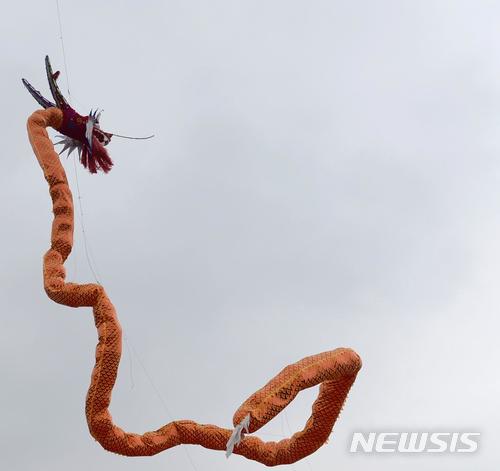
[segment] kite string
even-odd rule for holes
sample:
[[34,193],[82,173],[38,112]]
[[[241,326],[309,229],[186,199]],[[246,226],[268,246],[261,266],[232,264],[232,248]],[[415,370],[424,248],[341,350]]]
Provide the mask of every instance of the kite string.
[[59,0],[56,0],[57,14],[58,18],[59,30],[60,35],[59,38],[61,42],[62,51],[63,55],[63,59],[65,72],[65,81],[66,79],[68,97],[71,102],[71,96],[69,80],[69,76],[67,68],[67,64],[65,50],[63,35],[62,23],[61,18],[59,3]]
[[[124,332],[124,338],[127,349],[129,353],[129,365],[131,384],[132,390],[135,385],[134,381],[132,356],[135,356],[140,366],[163,407],[165,411],[173,421],[173,417],[168,408],[166,402],[153,380],[130,338]],[[85,253],[88,265],[97,284],[101,285],[97,272],[97,268],[94,268],[90,254],[90,247],[88,242],[85,228],[83,207],[78,175],[78,170],[76,164],[76,159],[73,159],[75,180],[77,189],[77,195],[80,217],[80,224],[83,237]],[[65,71],[68,97],[71,102],[71,96],[66,56],[64,42],[63,31],[59,4],[59,0],[56,0],[57,13],[58,19],[61,46]],[[182,447],[193,470],[198,471],[198,470],[187,448]],[[76,266],[76,257],[75,259],[75,268]],[[147,139],[153,136],[148,136]]]

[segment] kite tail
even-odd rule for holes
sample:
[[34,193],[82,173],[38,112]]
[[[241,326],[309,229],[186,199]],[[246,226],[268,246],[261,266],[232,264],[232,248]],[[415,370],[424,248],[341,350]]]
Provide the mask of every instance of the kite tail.
[[[86,400],[86,416],[90,433],[105,449],[118,454],[130,456],[143,456],[152,455],[181,444],[196,444],[211,449],[232,452],[270,466],[293,463],[309,455],[326,442],[352,385],[361,366],[361,360],[353,350],[342,348],[308,357],[283,369],[280,373],[243,403],[232,419],[237,431],[187,420],[173,421],[157,430],[141,434],[127,433],[113,423],[109,410],[112,390],[116,380],[122,347],[122,331],[115,310],[102,285],[66,283],[64,263],[71,251],[73,242],[74,214],[72,196],[65,173],[45,127],[59,128],[62,120],[62,112],[54,107],[32,113],[27,125],[30,142],[48,183],[53,205],[54,220],[52,225],[51,246],[43,258],[44,289],[52,301],[71,307],[92,307],[98,338],[95,363]],[[285,408],[300,391],[320,384],[319,393],[312,407],[312,413],[303,430],[278,442],[265,442],[254,436],[244,435],[243,426],[249,434],[255,432]]]

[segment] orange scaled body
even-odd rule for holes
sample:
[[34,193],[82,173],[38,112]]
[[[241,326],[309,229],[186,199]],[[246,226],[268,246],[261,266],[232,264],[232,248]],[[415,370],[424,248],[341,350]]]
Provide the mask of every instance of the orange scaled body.
[[[28,120],[28,133],[31,144],[48,183],[53,205],[54,218],[51,239],[51,247],[44,256],[44,285],[46,293],[53,301],[72,307],[91,306],[98,333],[96,360],[86,401],[86,417],[91,435],[107,450],[123,455],[132,456],[152,455],[181,444],[196,444],[213,450],[225,450],[233,431],[213,425],[201,424],[188,420],[180,420],[169,423],[157,430],[140,435],[126,432],[113,423],[109,410],[112,390],[116,380],[122,346],[121,328],[113,305],[101,285],[69,283],[65,281],[64,263],[72,250],[73,238],[74,212],[72,196],[63,167],[46,130],[48,126],[59,128],[63,117],[61,110],[54,107],[34,112]],[[307,357],[285,368],[275,377],[243,403],[233,416],[233,423],[236,428],[247,417],[249,421],[248,434],[255,432],[282,411],[301,390],[320,384],[319,394],[312,407],[312,413],[303,430],[286,439],[276,442],[265,442],[254,436],[246,434],[234,446],[234,453],[270,466],[294,463],[312,453],[325,443],[328,438],[361,365],[361,360],[355,352],[345,347]]]

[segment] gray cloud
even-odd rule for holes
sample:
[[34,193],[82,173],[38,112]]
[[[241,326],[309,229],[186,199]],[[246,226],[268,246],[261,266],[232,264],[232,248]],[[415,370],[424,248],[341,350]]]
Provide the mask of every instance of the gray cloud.
[[[329,444],[292,469],[452,470],[494,470],[500,385],[496,375],[500,261],[499,249],[500,59],[497,52],[500,5],[488,1],[396,2],[217,1],[205,2],[60,2],[71,94],[77,109],[104,108],[103,127],[120,133],[156,134],[154,141],[113,141],[110,150],[116,166],[108,176],[90,176],[78,167],[86,230],[100,277],[117,308],[124,329],[168,406],[166,412],[135,357],[126,348],[111,412],[125,429],[142,432],[181,417],[230,427],[234,409],[282,367],[307,355],[341,346],[353,346],[365,362]],[[3,155],[0,188],[3,213],[0,281],[3,312],[0,334],[2,463],[10,470],[53,469],[136,469],[139,461],[107,454],[89,436],[82,410],[96,342],[91,312],[56,306],[43,295],[40,260],[49,243],[50,198],[26,138],[25,121],[36,105],[19,83],[21,75],[46,92],[42,58],[49,53],[66,89],[55,3],[12,3],[0,20],[3,67]],[[433,427],[472,428],[484,432],[480,452],[472,457],[353,457],[347,453],[351,431],[383,428],[420,429]],[[274,440],[302,427],[314,396],[315,390],[304,394],[261,433]],[[187,450],[197,470],[262,469],[259,464],[190,446]],[[142,469],[192,469],[185,450],[178,448],[139,462]],[[74,252],[67,264],[69,280],[91,281],[78,222]],[[75,191],[73,162],[63,159]]]

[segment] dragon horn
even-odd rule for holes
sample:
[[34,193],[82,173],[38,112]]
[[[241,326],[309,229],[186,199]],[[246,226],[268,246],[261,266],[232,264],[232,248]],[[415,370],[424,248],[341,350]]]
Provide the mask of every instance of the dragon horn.
[[33,97],[42,107],[46,109],[46,108],[55,107],[54,103],[51,102],[42,96],[40,92],[33,87],[28,81],[23,78],[22,82],[29,92]]
[[52,68],[50,62],[48,54],[45,58],[46,71],[50,89],[53,97],[56,103],[57,107],[62,108],[69,106],[67,102],[61,92],[56,82]]

